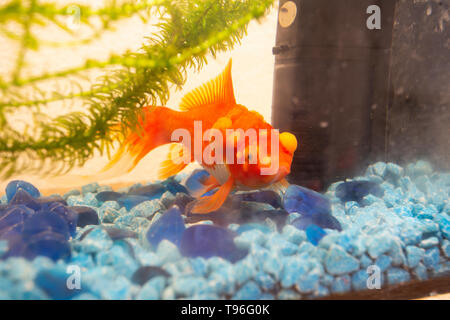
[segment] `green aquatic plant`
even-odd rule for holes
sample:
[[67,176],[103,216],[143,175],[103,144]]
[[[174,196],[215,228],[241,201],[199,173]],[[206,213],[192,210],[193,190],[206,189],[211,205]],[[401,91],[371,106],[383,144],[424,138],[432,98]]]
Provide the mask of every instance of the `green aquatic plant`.
[[[5,178],[21,172],[46,174],[66,172],[75,166],[81,166],[96,152],[109,152],[116,136],[113,128],[121,127],[122,132],[136,127],[137,115],[140,108],[147,105],[164,104],[168,100],[171,87],[181,88],[186,80],[188,68],[199,71],[207,61],[208,54],[214,57],[218,53],[233,48],[244,36],[249,22],[265,16],[275,0],[132,0],[112,1],[100,8],[78,5],[59,6],[55,3],[32,0],[12,0],[0,7],[0,36],[20,44],[14,67],[10,75],[0,77],[0,177]],[[138,14],[146,23],[151,18],[158,18],[157,30],[146,38],[140,50],[119,55],[115,54],[104,60],[87,60],[81,65],[58,71],[29,76],[22,76],[28,50],[39,50],[44,47],[74,46],[93,43],[107,30],[112,30],[115,22]],[[54,25],[70,34],[74,32],[67,23],[70,17],[74,22],[90,28],[91,36],[84,38],[62,43],[39,39],[33,28]],[[80,101],[84,111],[74,111],[52,118],[43,112],[49,104],[74,104]],[[25,112],[33,117],[33,125],[19,130],[15,125],[13,116]],[[68,81],[70,85],[69,93],[41,86],[49,81]],[[103,76],[94,80],[88,79],[91,70],[101,70]],[[20,26],[21,33],[12,32],[9,28],[14,24]],[[89,80],[88,88],[80,84]],[[96,19],[101,21],[100,25],[92,21]]]

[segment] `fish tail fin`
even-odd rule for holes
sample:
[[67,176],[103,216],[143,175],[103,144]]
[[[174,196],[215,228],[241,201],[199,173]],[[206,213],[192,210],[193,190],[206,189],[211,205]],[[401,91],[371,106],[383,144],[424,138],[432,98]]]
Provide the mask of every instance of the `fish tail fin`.
[[157,147],[171,143],[171,136],[173,131],[184,126],[184,118],[182,113],[165,107],[160,107],[150,106],[144,108],[142,113],[138,120],[139,126],[138,130],[128,130],[124,136],[123,141],[119,149],[106,166],[100,171],[99,175],[103,177],[111,177],[127,173],[133,170],[142,158]]

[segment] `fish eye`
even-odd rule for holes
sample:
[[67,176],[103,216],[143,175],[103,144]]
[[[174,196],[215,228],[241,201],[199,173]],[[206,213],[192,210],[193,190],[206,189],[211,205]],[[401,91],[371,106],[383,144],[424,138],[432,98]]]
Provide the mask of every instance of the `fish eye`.
[[291,153],[294,153],[297,148],[297,141],[296,137],[292,134],[288,132],[285,132],[281,133],[279,138],[282,145],[285,148]]

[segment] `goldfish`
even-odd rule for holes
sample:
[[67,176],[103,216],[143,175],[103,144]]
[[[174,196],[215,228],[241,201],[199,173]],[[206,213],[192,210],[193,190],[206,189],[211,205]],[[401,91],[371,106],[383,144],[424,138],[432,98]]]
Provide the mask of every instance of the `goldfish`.
[[[294,154],[297,148],[297,138],[289,132],[279,133],[257,112],[237,103],[235,99],[231,74],[231,58],[223,72],[215,78],[186,94],[182,99],[178,110],[162,106],[148,106],[143,108],[138,118],[139,129],[126,132],[119,150],[101,172],[115,175],[130,172],[144,156],[154,149],[170,143],[170,150],[165,160],[160,163],[158,174],[160,179],[165,179],[180,172],[191,162],[197,161],[210,175],[202,181],[202,188],[195,191],[196,203],[192,209],[192,213],[208,213],[219,209],[223,204],[232,190],[248,190],[264,188],[276,184],[287,185],[286,176],[289,174]],[[201,195],[218,188],[214,194],[206,196]],[[194,137],[194,145],[192,148],[192,137]]]

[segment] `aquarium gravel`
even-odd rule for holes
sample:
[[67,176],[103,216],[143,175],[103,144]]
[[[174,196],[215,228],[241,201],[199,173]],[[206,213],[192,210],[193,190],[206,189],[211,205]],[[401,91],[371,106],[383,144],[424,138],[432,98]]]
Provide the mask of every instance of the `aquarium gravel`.
[[0,299],[299,299],[323,297],[333,294],[372,289],[378,284],[383,288],[416,279],[421,280],[439,276],[448,276],[450,269],[450,173],[434,172],[429,162],[419,161],[403,168],[395,164],[379,162],[368,167],[364,176],[333,183],[324,195],[292,184],[284,194],[269,190],[241,192],[235,192],[217,212],[197,215],[190,212],[194,199],[188,194],[205,172],[199,169],[162,181],[113,191],[110,187],[90,184],[61,196],[43,197],[35,187],[25,181],[13,181],[7,187],[0,206]]

